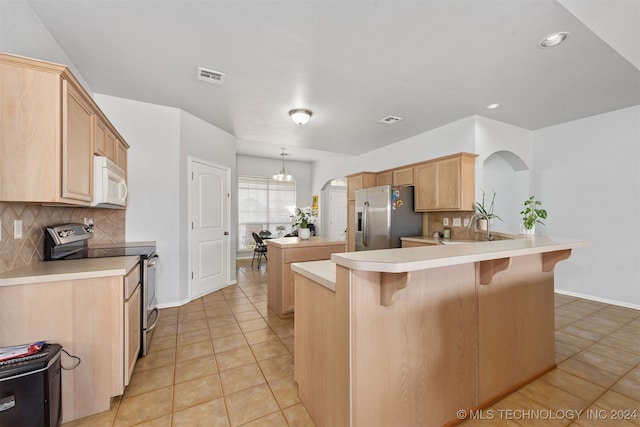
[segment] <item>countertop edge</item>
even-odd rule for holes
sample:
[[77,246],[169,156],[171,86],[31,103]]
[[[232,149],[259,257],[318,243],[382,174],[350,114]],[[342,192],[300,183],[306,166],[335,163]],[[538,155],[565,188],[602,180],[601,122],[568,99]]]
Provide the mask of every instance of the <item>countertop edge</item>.
[[535,236],[529,238],[488,242],[472,242],[461,245],[443,245],[407,248],[387,249],[381,250],[332,254],[331,261],[339,265],[355,270],[394,273],[399,273],[434,268],[519,256],[591,246],[588,241],[540,236]]
[[264,241],[268,246],[272,246],[280,248],[288,248],[310,246],[310,247],[319,246],[331,246],[344,245],[346,251],[347,241],[343,240],[329,240],[317,237],[312,237],[308,240],[304,240],[297,237],[282,237],[284,238],[270,239],[265,239]]
[[295,272],[317,283],[334,292],[335,292],[336,282],[336,264],[329,260],[322,260],[318,261],[314,261],[295,263],[291,263],[291,269]]
[[86,259],[40,262],[0,274],[0,287],[42,283],[107,277],[114,276],[125,276],[139,261],[139,256],[127,256],[123,257],[117,257]]

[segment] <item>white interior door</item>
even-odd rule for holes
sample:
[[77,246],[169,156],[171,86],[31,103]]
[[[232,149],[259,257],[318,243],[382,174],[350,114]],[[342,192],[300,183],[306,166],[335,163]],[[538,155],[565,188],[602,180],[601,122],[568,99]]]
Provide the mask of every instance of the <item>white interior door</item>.
[[346,188],[332,187],[330,191],[330,238],[335,240],[346,239],[345,230],[347,226],[347,193]]
[[191,273],[190,298],[194,299],[224,287],[229,283],[230,242],[229,235],[230,223],[229,180],[230,172],[228,168],[222,168],[192,159],[190,163],[191,181],[191,240],[190,247]]

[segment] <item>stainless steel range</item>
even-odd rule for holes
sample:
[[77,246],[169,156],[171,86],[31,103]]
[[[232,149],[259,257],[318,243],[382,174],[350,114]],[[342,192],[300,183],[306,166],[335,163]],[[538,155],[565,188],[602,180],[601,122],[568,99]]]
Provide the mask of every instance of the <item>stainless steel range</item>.
[[46,227],[45,232],[45,251],[44,255],[45,261],[77,259],[82,258],[98,258],[122,256],[140,256],[140,261],[142,301],[141,314],[141,345],[140,356],[146,356],[153,331],[159,319],[159,311],[157,307],[155,276],[156,264],[159,258],[154,242],[132,242],[104,245],[89,248],[87,240],[93,237],[92,229],[85,225],[72,223]]

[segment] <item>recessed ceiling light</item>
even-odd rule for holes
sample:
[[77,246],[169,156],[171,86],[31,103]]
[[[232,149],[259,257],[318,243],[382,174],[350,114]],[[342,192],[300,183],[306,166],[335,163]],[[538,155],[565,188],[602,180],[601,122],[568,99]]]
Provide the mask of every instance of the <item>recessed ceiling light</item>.
[[565,41],[569,37],[570,33],[568,32],[560,32],[549,35],[544,38],[538,43],[541,48],[547,48],[554,47]]
[[498,103],[494,103],[486,106],[485,108],[491,110],[496,109],[500,107],[500,104]]

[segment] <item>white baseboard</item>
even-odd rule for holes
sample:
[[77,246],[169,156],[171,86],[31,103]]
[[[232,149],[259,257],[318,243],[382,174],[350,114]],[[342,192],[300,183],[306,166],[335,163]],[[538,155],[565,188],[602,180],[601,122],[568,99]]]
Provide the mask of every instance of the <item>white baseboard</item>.
[[[194,298],[190,298],[182,300],[175,302],[165,303],[161,304],[157,304],[157,308],[160,309],[168,308],[179,307],[201,297],[198,297]],[[234,280],[216,291],[221,290],[229,286],[237,284],[237,280]]]
[[620,301],[603,298],[596,297],[589,295],[558,289],[555,289],[555,292],[559,294],[575,297],[583,299],[595,301],[617,306],[634,309],[636,310],[640,310],[640,305],[632,304]]

